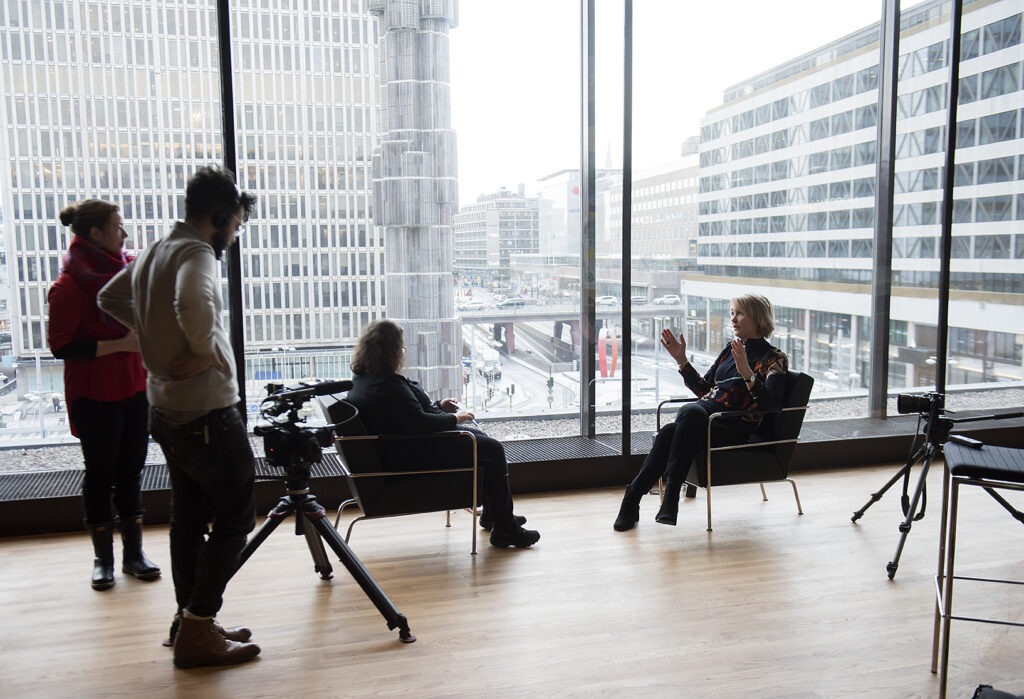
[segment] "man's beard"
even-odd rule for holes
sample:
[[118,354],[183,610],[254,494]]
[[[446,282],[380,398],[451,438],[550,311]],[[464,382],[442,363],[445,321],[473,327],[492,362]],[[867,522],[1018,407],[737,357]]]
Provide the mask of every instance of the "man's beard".
[[215,253],[215,257],[218,261],[221,260],[223,251],[226,249],[229,238],[229,234],[227,230],[220,229],[216,229],[211,238],[211,245],[213,248]]

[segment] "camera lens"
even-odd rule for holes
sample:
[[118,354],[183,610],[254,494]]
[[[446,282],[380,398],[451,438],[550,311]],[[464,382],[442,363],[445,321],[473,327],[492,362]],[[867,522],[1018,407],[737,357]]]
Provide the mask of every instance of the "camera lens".
[[929,412],[931,407],[931,397],[927,395],[915,394],[897,394],[897,411],[902,414],[913,413],[922,413]]

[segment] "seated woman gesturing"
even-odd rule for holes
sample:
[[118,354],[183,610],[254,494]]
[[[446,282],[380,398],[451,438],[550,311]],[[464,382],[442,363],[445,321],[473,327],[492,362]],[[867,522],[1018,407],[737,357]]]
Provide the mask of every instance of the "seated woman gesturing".
[[[427,434],[456,428],[473,432],[476,439],[478,460],[484,505],[480,525],[491,530],[490,544],[497,547],[529,547],[540,539],[538,531],[524,529],[525,517],[514,516],[506,459],[502,444],[476,428],[464,424],[475,420],[472,413],[461,410],[454,399],[448,398],[434,403],[418,384],[399,373],[404,359],[404,335],[401,327],[389,319],[375,321],[366,326],[357,344],[352,361],[353,385],[346,398],[358,409],[364,425],[370,433]],[[380,442],[379,455],[385,468],[404,469],[436,465],[439,461],[470,462],[472,446],[467,438],[430,444],[437,451],[426,453],[421,442]]]
[[[706,374],[702,378],[687,360],[685,339],[668,329],[662,330],[661,343],[678,364],[680,373],[689,389],[699,397],[697,401],[685,404],[678,412],[674,422],[661,428],[639,473],[627,487],[614,528],[617,532],[632,529],[639,518],[640,497],[649,492],[662,474],[668,477],[662,505],[655,518],[658,523],[676,525],[680,490],[692,461],[706,446],[708,421],[713,413],[735,410],[753,410],[772,411],[782,404],[788,360],[785,354],[766,340],[774,330],[773,308],[769,300],[760,295],[746,294],[730,301],[730,316],[735,338],[722,351]],[[758,416],[724,417],[714,421],[711,436],[714,447],[745,443],[761,423]]]

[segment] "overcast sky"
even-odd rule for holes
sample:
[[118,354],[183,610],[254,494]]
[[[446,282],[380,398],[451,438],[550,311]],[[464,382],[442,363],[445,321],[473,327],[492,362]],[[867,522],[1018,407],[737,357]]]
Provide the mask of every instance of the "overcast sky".
[[[524,183],[529,194],[535,190],[537,179],[560,169],[579,167],[579,0],[459,0],[460,25],[450,32],[452,119],[458,138],[461,206],[475,201],[478,195]],[[700,119],[707,110],[721,104],[722,89],[880,20],[882,0],[731,0],[713,3],[695,0],[634,0],[634,168],[643,169],[675,160],[686,137],[698,135]],[[604,167],[610,150],[613,167],[621,166],[622,130],[622,0],[597,0],[597,165]],[[905,2],[905,10],[917,2]]]

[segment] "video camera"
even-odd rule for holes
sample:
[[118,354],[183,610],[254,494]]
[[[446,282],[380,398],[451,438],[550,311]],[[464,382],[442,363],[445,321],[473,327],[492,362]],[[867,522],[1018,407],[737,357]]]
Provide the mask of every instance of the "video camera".
[[940,445],[947,442],[954,424],[953,420],[945,416],[945,394],[937,392],[929,392],[920,394],[897,394],[897,410],[899,414],[918,413],[920,418],[918,423],[920,431],[922,420],[926,421],[924,427],[926,439],[934,445]]
[[262,422],[254,427],[254,434],[263,437],[266,459],[271,465],[281,468],[286,468],[320,462],[323,448],[333,444],[335,425],[312,427],[305,425],[299,414],[299,409],[313,397],[344,392],[351,388],[351,381],[306,380],[297,387],[287,388],[281,383],[269,383],[266,387],[268,395],[260,404],[259,410]]
[[897,394],[897,411],[901,414],[917,413],[924,414],[929,414],[934,410],[938,413],[944,412],[944,394],[936,392],[930,392],[921,394]]

